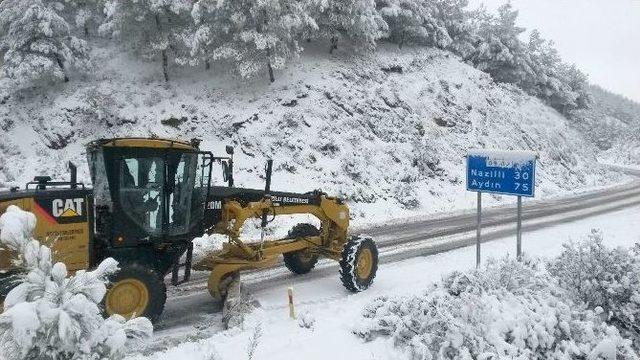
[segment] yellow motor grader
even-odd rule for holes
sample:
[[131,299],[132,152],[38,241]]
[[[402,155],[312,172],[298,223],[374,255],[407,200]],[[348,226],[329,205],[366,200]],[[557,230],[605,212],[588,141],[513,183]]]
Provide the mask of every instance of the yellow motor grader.
[[[120,270],[113,278],[104,300],[104,313],[147,317],[154,321],[158,319],[166,302],[165,277],[171,273],[171,282],[175,285],[189,280],[191,269],[210,271],[208,286],[210,294],[217,299],[224,298],[230,279],[239,271],[274,266],[283,254],[285,266],[295,274],[304,274],[312,269],[321,256],[339,261],[341,282],[349,291],[357,292],[369,288],[376,274],[378,258],[377,246],[371,239],[348,235],[349,210],[342,200],[319,191],[300,193],[270,191],[272,161],[267,161],[265,189],[255,190],[234,187],[233,168],[233,147],[226,146],[227,156],[215,156],[211,152],[199,150],[199,140],[183,141],[152,138],[116,138],[92,141],[87,147],[87,155],[92,184],[92,190],[77,182],[76,167],[70,163],[70,181],[54,182],[49,176],[37,176],[22,189],[14,188],[0,193],[0,215],[12,204],[34,213],[38,220],[34,237],[53,248],[55,260],[64,262],[71,271],[93,268],[110,256],[119,262]],[[248,219],[259,218],[263,227],[277,215],[312,214],[320,220],[320,228],[305,223],[294,226],[286,238],[247,244],[240,237],[242,227]],[[229,237],[221,250],[213,252],[197,263],[192,264],[193,239],[206,234],[225,234]],[[13,265],[11,250],[0,248],[0,302],[15,284],[15,280],[22,270]],[[221,184],[211,184],[214,165],[222,174]]]

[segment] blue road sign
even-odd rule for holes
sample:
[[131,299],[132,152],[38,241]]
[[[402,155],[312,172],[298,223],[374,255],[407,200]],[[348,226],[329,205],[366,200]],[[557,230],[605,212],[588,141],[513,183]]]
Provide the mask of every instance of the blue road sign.
[[471,191],[503,194],[530,197],[534,197],[535,189],[535,168],[537,155],[533,152],[517,151],[479,150],[473,150],[468,152],[467,161],[467,190]]

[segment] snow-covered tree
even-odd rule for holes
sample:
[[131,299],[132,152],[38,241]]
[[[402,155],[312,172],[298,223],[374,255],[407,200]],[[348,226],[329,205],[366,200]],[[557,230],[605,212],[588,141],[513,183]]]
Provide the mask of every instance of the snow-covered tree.
[[68,23],[78,30],[85,38],[90,38],[101,23],[104,17],[103,10],[105,0],[64,0],[64,16]]
[[234,66],[238,74],[243,77],[252,76],[266,69],[271,81],[275,80],[273,71],[283,67],[288,60],[299,55],[302,50],[299,43],[302,33],[310,27],[315,28],[315,22],[309,15],[304,2],[293,0],[220,0],[215,6],[210,2],[200,1],[196,4],[199,8],[194,9],[196,23],[201,24],[194,44],[205,45],[194,52],[208,54],[212,59],[228,61]]
[[574,66],[570,66],[563,63],[561,58],[551,41],[545,41],[536,29],[530,35],[529,42],[527,46],[527,53],[529,64],[528,68],[530,71],[519,85],[526,92],[541,99],[551,106],[564,114],[573,109],[589,107],[590,101],[587,77]]
[[36,85],[41,80],[59,80],[68,81],[68,71],[72,69],[77,70],[87,70],[90,65],[87,44],[82,40],[71,35],[71,27],[60,14],[64,9],[64,5],[58,1],[40,0],[5,0],[0,3],[0,53],[3,57],[2,70],[6,77],[13,80],[20,86]]
[[530,94],[537,96],[544,100],[549,100],[554,94],[558,92],[563,85],[558,77],[558,68],[561,63],[561,59],[552,42],[544,40],[537,30],[533,30],[530,35],[527,51],[529,56],[529,65],[531,69],[530,75],[522,84],[522,88]]
[[592,84],[589,89],[593,99],[594,107],[601,111],[602,113],[619,119],[625,123],[631,125],[640,125],[640,103],[632,100],[622,95],[616,94],[601,87]]
[[188,36],[184,38],[188,52],[188,56],[182,60],[194,66],[203,62],[208,70],[211,64],[214,60],[216,50],[224,44],[231,41],[231,36],[232,24],[223,9],[218,7],[219,0],[199,0],[194,3],[191,13],[193,21],[192,27],[188,32]]
[[478,33],[479,38],[474,51],[466,58],[477,68],[490,74],[496,81],[516,84],[520,84],[529,72],[527,54],[525,45],[518,37],[526,30],[516,25],[518,11],[514,9],[509,2],[498,9],[498,17],[493,17],[483,13],[478,14],[482,19]]
[[574,104],[567,104],[568,110],[587,108],[592,104],[592,98],[589,89],[588,76],[577,68],[574,64],[569,65],[564,63],[561,67],[560,72],[562,78],[575,95],[575,100]]
[[33,214],[11,205],[0,218],[0,244],[17,254],[16,262],[26,273],[15,288],[10,291],[4,302],[4,311],[0,316],[0,353],[4,359],[112,359],[122,358],[128,346],[151,336],[152,328],[150,321],[145,318],[137,318],[126,321],[123,317],[115,315],[104,320],[99,306],[105,294],[108,277],[118,270],[117,262],[110,258],[105,260],[93,271],[79,271],[69,278],[65,265],[61,263],[53,263],[51,250],[31,237],[37,221]]
[[133,0],[129,1],[109,0],[105,6],[106,19],[100,27],[100,33],[110,35],[118,39],[130,49],[148,59],[160,58],[165,81],[169,80],[168,68],[169,64],[169,52],[173,54],[174,58],[182,58],[184,47],[185,37],[189,37],[186,29],[190,29],[192,4],[191,0]]
[[330,53],[337,49],[339,41],[343,38],[351,40],[356,46],[364,49],[371,50],[375,48],[377,40],[384,36],[388,29],[388,26],[378,11],[374,0],[309,0],[310,7],[318,27],[318,31],[314,37],[316,38],[331,41]]
[[430,15],[425,2],[412,0],[384,0],[378,2],[377,6],[380,13],[388,25],[389,39],[398,44],[399,48],[402,48],[405,42],[410,42],[420,44],[427,44],[427,40],[429,35],[425,22]]
[[441,25],[445,28],[450,41],[446,48],[454,53],[459,55],[463,58],[467,57],[473,50],[473,47],[476,40],[477,27],[476,16],[477,11],[471,11],[467,10],[468,4],[468,0],[439,0],[433,2],[433,6],[436,10],[434,17],[437,18]]

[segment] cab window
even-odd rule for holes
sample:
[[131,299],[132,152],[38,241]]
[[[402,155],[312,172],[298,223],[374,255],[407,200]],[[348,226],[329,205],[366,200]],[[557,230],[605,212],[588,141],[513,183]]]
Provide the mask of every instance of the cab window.
[[152,235],[159,235],[162,231],[163,218],[162,205],[163,196],[164,162],[162,158],[156,157],[149,157],[147,158],[124,158],[120,163],[120,198],[123,211],[135,222]]

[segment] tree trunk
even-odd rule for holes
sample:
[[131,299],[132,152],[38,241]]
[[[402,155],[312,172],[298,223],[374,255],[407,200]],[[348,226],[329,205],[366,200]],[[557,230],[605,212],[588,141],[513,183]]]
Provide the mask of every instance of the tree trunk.
[[267,47],[266,51],[267,53],[267,67],[269,75],[270,82],[273,83],[275,80],[274,74],[270,59],[271,55],[271,51],[270,47]]
[[332,36],[331,40],[331,45],[329,53],[332,54],[334,53],[332,52],[338,48],[337,43],[338,45],[338,40],[337,36]]
[[[166,83],[169,81],[168,70],[168,60],[167,51],[168,50],[164,49],[161,51],[162,67],[164,78]],[[162,28],[160,19],[159,14],[155,13],[155,19],[156,25],[158,32],[162,32]]]
[[399,44],[399,49],[402,49],[404,43],[405,37],[405,31],[403,30],[401,34],[401,38]]
[[167,82],[169,81],[168,70],[168,60],[167,53],[166,49],[161,51],[163,52],[161,53],[162,57],[162,65],[165,82]]
[[63,62],[59,55],[56,55],[56,61],[58,65],[63,73],[63,80],[65,83],[70,81],[65,71],[64,63]]
[[89,29],[87,23],[85,23],[84,26],[84,34],[86,39],[90,38],[89,37]]
[[[266,51],[266,63],[270,81],[272,84],[275,80],[273,69],[271,62],[271,50],[270,46],[267,46]],[[263,33],[263,29],[262,25],[267,25],[268,23],[268,19],[266,10],[263,10],[262,13],[263,17],[263,21],[257,23],[256,29],[258,33]]]

